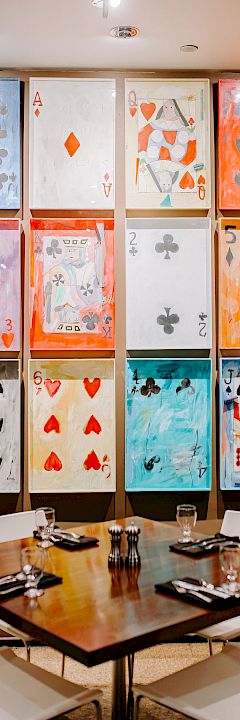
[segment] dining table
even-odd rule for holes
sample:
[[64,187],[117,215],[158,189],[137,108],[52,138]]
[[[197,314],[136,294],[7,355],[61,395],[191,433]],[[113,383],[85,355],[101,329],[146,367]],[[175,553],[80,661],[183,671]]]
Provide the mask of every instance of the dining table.
[[[48,570],[62,577],[62,583],[46,588],[43,595],[34,602],[22,594],[6,597],[0,595],[0,618],[44,643],[89,667],[113,660],[112,707],[112,720],[126,720],[126,658],[143,649],[162,643],[177,641],[187,633],[193,633],[207,626],[240,614],[237,606],[220,609],[206,608],[184,600],[182,594],[175,598],[155,591],[155,584],[182,577],[201,578],[218,585],[222,580],[218,553],[195,559],[170,551],[169,544],[177,541],[179,530],[174,526],[142,517],[127,517],[116,521],[124,529],[133,522],[140,528],[138,548],[141,562],[137,567],[109,567],[110,538],[109,529],[113,521],[102,522],[85,526],[74,527],[74,532],[98,538],[97,546],[70,551],[55,545],[47,551]],[[20,570],[20,549],[37,542],[33,537],[24,539],[0,544],[0,576]],[[125,557],[127,551],[127,538],[124,532],[122,538],[122,552]]]

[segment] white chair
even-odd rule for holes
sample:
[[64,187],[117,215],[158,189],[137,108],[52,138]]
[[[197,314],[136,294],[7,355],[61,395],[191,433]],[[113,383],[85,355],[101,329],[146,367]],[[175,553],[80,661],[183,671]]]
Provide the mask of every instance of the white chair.
[[240,708],[240,648],[235,644],[229,644],[218,654],[213,656],[190,667],[147,685],[139,685],[132,687],[135,701],[134,714],[134,720],[138,720],[139,710],[139,704],[142,698],[147,698],[195,720],[225,720],[229,716],[234,720],[239,720]]
[[[207,639],[209,644],[210,654],[213,655],[213,641],[221,640],[224,644],[228,641],[240,634],[240,615],[231,619],[213,625],[198,631],[197,635],[198,635]],[[220,532],[230,537],[236,536],[240,537],[240,511],[235,511],[227,510],[224,515],[223,521],[221,527]]]
[[[31,536],[36,528],[35,515],[35,511],[27,511],[25,512],[14,513],[0,516],[0,543],[7,542]],[[15,628],[2,620],[0,620],[0,629],[7,633],[8,635],[19,638],[24,643],[27,654],[27,660],[30,661],[30,646],[31,636]]]
[[[36,528],[35,511],[24,511],[26,512],[21,512],[0,516],[0,543],[7,542],[32,536],[33,532]],[[16,637],[22,641],[25,646],[27,655],[27,660],[30,661],[30,646],[31,636],[15,628],[2,620],[0,620],[0,629],[7,633],[11,637]],[[63,653],[62,658],[62,663],[61,674],[64,675],[65,663],[65,656]]]
[[95,704],[97,720],[102,720],[102,715],[100,702],[102,695],[101,691],[96,689],[88,690],[44,670],[19,658],[9,649],[4,647],[0,651],[0,720],[49,720],[81,706],[91,703]]

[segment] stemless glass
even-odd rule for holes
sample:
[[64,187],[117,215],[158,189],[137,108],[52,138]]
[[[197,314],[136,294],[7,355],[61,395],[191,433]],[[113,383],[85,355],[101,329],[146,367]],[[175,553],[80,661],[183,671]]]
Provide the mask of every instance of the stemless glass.
[[182,504],[177,506],[176,518],[179,526],[182,532],[181,536],[177,541],[183,543],[191,542],[192,538],[191,533],[196,524],[197,516],[197,511],[195,505],[187,504]]
[[44,559],[45,551],[35,546],[30,546],[21,550],[21,567],[24,574],[26,578],[26,586],[27,590],[23,595],[30,598],[35,598],[43,595],[43,590],[38,590],[38,585],[43,574],[44,566]]
[[234,595],[235,593],[239,592],[240,586],[239,579],[240,581],[240,544],[235,542],[230,542],[220,546],[219,552],[220,556],[220,561],[221,569],[225,576],[227,581],[223,586],[229,593]]
[[51,532],[53,531],[55,522],[55,509],[51,507],[42,507],[37,509],[35,512],[36,526],[38,531],[41,536],[41,541],[42,542],[38,543],[39,547],[46,548],[51,547],[53,544],[50,539]]

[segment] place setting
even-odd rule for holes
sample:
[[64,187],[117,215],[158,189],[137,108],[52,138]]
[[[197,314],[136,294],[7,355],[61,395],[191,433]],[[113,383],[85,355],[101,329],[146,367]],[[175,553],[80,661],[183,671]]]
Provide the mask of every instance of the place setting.
[[0,577],[0,599],[6,599],[11,596],[22,594],[27,598],[32,599],[40,597],[44,594],[44,589],[50,586],[62,583],[62,578],[46,569],[51,566],[49,559],[47,548],[35,546],[29,546],[21,549],[20,554],[20,561],[21,569],[15,573]]
[[43,548],[49,548],[53,546],[61,547],[63,549],[72,551],[90,547],[98,546],[99,541],[96,537],[82,535],[70,530],[62,528],[59,525],[55,524],[55,509],[51,507],[42,507],[36,509],[35,513],[36,525],[36,529],[33,533],[34,538],[41,541],[37,544]]
[[176,519],[181,531],[181,535],[176,542],[169,545],[171,551],[190,556],[195,558],[207,556],[207,555],[218,552],[221,545],[230,541],[240,542],[239,536],[228,536],[220,532],[214,534],[210,536],[206,536],[199,539],[192,538],[192,533],[197,521],[197,509],[195,505],[191,504],[181,504],[177,506],[176,515]]

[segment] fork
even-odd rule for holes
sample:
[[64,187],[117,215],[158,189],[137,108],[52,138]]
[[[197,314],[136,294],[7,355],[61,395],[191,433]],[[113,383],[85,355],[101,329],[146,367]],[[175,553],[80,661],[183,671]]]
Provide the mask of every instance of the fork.
[[205,602],[210,603],[212,602],[211,598],[209,598],[205,595],[201,594],[200,592],[191,590],[191,591],[177,585],[176,584],[173,580],[172,583],[172,584],[179,594],[186,594],[192,595],[204,601]]

